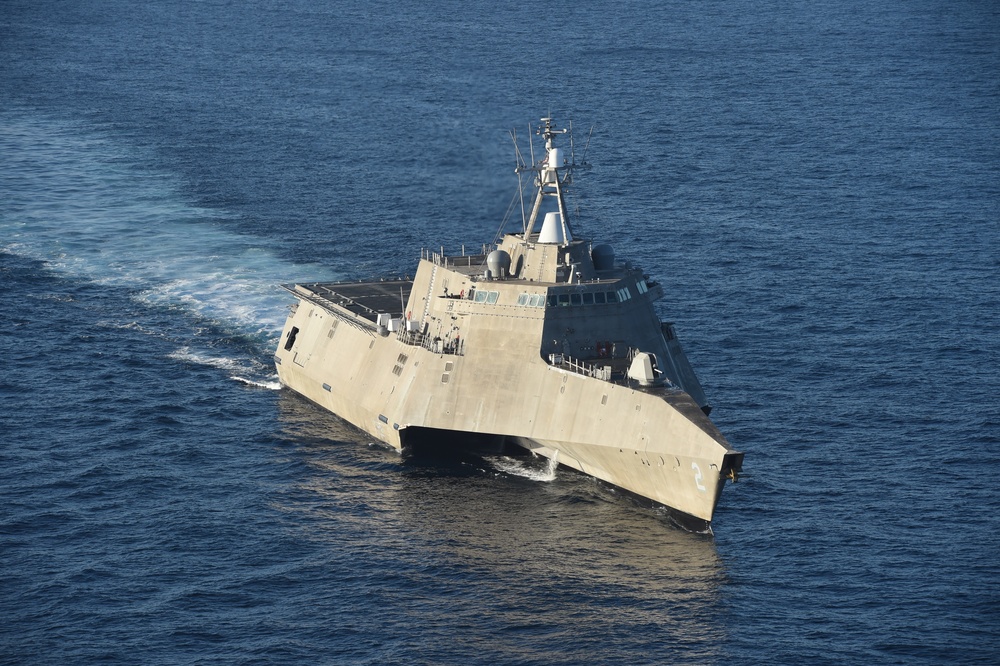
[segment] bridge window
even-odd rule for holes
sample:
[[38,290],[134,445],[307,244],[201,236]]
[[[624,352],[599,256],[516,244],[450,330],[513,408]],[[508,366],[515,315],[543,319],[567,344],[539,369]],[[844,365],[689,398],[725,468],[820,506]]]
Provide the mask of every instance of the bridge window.
[[488,291],[487,304],[494,304],[498,301],[499,292],[497,291]]
[[[616,291],[561,293],[549,293],[547,299],[547,306],[552,307],[585,306],[623,303],[634,297],[630,287],[622,287]],[[545,304],[544,296],[540,294],[531,295],[529,302],[534,305],[536,297],[539,306]]]

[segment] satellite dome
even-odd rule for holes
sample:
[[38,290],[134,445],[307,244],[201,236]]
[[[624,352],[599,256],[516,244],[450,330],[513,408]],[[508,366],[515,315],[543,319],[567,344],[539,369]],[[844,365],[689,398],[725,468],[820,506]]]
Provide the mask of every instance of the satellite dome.
[[492,276],[498,279],[503,279],[509,276],[512,259],[508,252],[501,250],[494,250],[487,256],[487,267]]
[[615,261],[615,252],[612,246],[607,244],[601,244],[593,248],[591,254],[595,270],[600,271],[613,270]]

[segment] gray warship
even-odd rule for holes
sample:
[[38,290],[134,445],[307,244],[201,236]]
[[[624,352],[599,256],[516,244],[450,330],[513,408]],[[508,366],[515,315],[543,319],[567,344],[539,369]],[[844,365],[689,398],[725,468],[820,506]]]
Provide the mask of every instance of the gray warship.
[[524,157],[513,132],[518,179],[530,178],[534,196],[522,201],[520,230],[502,234],[477,254],[422,251],[413,279],[281,285],[295,297],[274,357],[280,383],[401,452],[415,442],[446,438],[456,442],[503,441],[603,481],[670,512],[685,528],[707,532],[726,480],[737,481],[744,460],[709,419],[710,406],[670,322],[660,321],[652,304],[664,295],[664,286],[627,261],[619,261],[612,246],[575,236],[565,198],[575,170],[588,165],[576,162],[570,133],[570,153],[555,143],[568,132],[544,117],[534,131],[544,146]]

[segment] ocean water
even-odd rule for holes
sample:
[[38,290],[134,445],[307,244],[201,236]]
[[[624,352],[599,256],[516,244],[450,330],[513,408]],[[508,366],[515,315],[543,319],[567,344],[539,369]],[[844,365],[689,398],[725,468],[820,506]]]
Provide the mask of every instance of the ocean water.
[[[6,2],[0,15],[0,663],[647,664],[995,663],[1000,642],[1000,223],[1000,8],[989,2],[579,2],[557,7],[450,1],[421,5],[375,2]],[[674,321],[727,437],[746,454],[745,477],[724,492],[711,535],[692,534],[589,478],[527,458],[404,459],[277,385],[270,358],[289,302],[278,283],[411,273],[421,249],[490,242],[516,190],[510,128],[526,137],[529,123],[550,114],[573,128],[594,167],[576,181],[577,231],[608,241],[666,285],[661,315]]]

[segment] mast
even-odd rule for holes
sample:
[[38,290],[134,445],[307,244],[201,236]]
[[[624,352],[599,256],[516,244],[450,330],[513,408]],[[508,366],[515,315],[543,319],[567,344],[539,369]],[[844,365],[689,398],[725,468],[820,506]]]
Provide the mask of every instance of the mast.
[[[531,171],[535,176],[536,193],[530,214],[525,223],[524,232],[524,240],[528,243],[535,229],[544,199],[550,197],[555,199],[558,217],[558,230],[549,229],[543,224],[543,232],[556,234],[558,245],[565,247],[573,239],[572,230],[568,216],[563,190],[572,182],[571,173],[577,166],[574,160],[567,160],[562,149],[555,146],[555,138],[559,135],[570,133],[568,129],[555,129],[552,118],[540,118],[544,125],[536,130],[535,134],[542,136],[545,144],[545,154],[543,158],[530,166],[520,163],[514,171],[519,174]],[[551,219],[546,214],[546,223]]]

